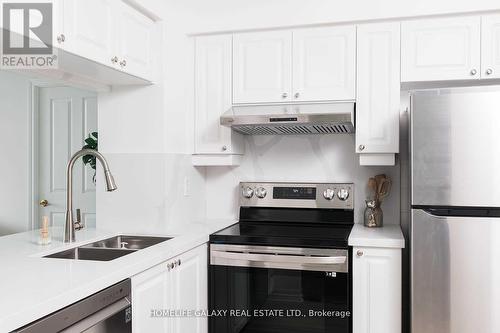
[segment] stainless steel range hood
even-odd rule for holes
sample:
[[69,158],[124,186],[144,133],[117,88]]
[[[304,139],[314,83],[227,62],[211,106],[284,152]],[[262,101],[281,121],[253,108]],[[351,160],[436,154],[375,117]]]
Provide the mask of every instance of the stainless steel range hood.
[[250,105],[234,106],[223,114],[220,119],[221,125],[229,126],[234,130],[246,135],[286,135],[309,134],[343,134],[354,133],[355,111],[355,102],[333,102],[331,103],[289,104],[269,105]]

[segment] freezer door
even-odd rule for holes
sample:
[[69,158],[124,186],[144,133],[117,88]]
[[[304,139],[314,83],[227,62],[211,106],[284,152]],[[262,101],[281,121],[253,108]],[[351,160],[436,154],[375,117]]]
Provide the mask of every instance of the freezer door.
[[414,92],[411,98],[412,102],[411,115],[412,205],[500,207],[500,88],[475,87],[474,88],[461,88],[421,91]]
[[412,210],[412,224],[411,237],[412,241],[411,260],[412,333],[496,333],[500,331],[500,218],[438,217],[421,210]]

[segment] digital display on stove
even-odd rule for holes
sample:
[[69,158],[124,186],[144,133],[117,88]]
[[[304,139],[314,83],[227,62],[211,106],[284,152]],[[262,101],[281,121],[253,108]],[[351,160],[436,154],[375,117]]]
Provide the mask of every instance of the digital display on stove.
[[316,200],[316,187],[273,187],[273,199],[288,199],[309,200]]

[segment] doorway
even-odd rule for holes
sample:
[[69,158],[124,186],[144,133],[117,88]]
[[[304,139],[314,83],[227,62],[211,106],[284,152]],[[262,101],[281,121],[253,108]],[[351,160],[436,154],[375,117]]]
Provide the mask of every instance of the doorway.
[[[33,228],[38,228],[43,216],[48,216],[51,226],[58,227],[64,227],[66,206],[66,170],[67,164],[72,155],[83,147],[90,134],[97,132],[97,97],[96,93],[69,87],[35,87],[34,91],[32,156],[33,166]],[[81,158],[75,165],[73,173],[73,194],[74,210],[79,209],[84,227],[96,227],[96,195],[94,179],[95,171],[89,164],[85,165]]]

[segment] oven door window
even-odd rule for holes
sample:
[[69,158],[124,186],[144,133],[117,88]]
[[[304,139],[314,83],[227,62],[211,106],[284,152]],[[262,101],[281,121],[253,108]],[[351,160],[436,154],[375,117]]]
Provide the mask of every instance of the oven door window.
[[337,273],[310,271],[221,266],[211,266],[210,281],[211,286],[210,304],[211,316],[210,321],[210,333],[324,333],[328,332],[345,333],[350,332],[351,323],[350,288],[348,273]]

